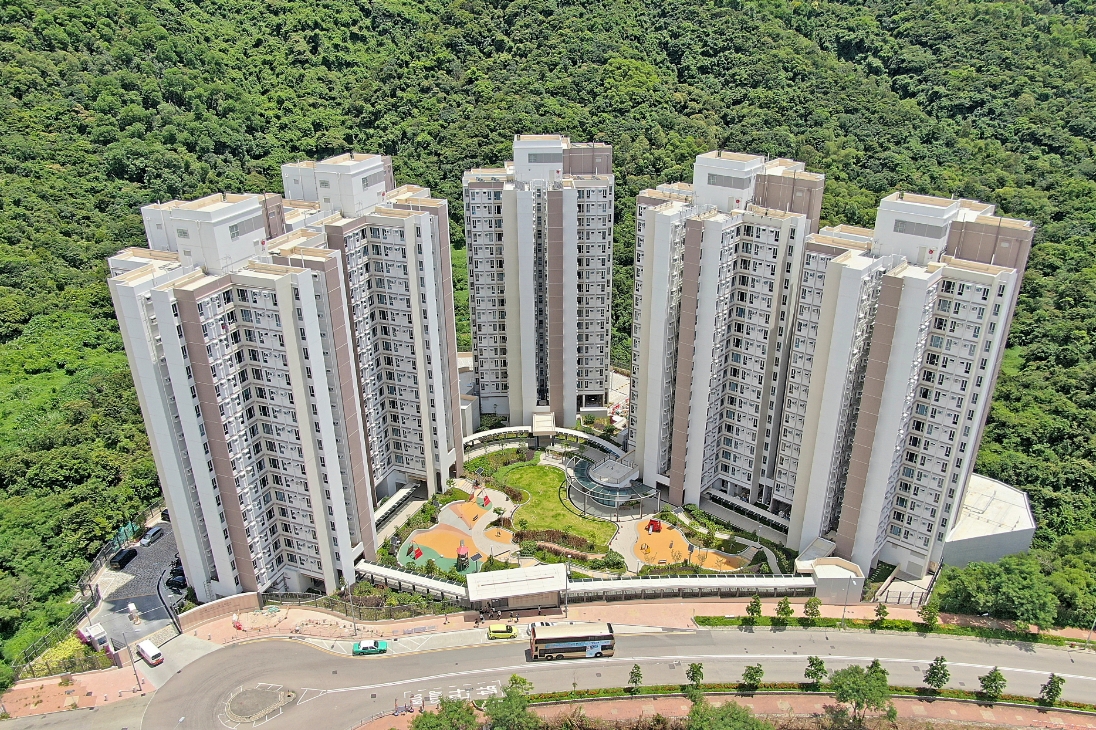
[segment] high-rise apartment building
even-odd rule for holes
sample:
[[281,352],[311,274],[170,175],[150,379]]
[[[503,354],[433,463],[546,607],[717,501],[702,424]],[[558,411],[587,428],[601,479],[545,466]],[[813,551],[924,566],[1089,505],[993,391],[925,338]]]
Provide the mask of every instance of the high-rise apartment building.
[[608,404],[612,283],[614,183],[611,146],[598,143],[578,144],[558,135],[518,135],[514,143],[514,160],[499,168],[469,170],[463,177],[474,364],[481,412],[506,418],[510,425],[531,425],[534,409],[548,407],[554,414],[557,427],[572,427],[583,413],[603,413]]
[[821,536],[834,542],[837,553],[867,567],[880,558],[917,577],[938,562],[950,521],[957,512],[976,455],[1033,231],[1030,223],[997,217],[991,204],[897,193],[882,200],[874,231],[841,225],[815,233],[824,180],[791,161],[715,152],[698,156],[692,184],[665,185],[638,195],[629,445],[646,484],[663,484],[675,504],[699,503],[702,494],[787,535],[788,546],[803,550]]
[[293,195],[310,179],[317,201],[287,201],[276,195],[215,195],[193,201],[150,205],[142,210],[150,249],[128,249],[111,258],[109,283],[184,568],[200,599],[208,600],[246,590],[332,589],[354,582],[354,560],[375,555],[373,512],[377,496],[420,481],[433,490],[460,468],[461,448],[446,204],[413,185],[392,191],[390,160],[374,155],[343,155],[323,162],[285,166],[286,188]]

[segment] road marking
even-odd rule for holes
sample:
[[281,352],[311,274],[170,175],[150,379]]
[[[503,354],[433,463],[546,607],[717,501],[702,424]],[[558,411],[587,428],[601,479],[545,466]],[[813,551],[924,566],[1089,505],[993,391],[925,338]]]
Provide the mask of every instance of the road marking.
[[[525,663],[507,666],[460,671],[369,685],[330,689],[304,688],[298,705],[327,694],[377,689],[447,679],[502,672],[511,672],[519,670],[526,672],[556,669],[561,666],[557,663]],[[666,660],[677,661],[706,659],[713,660],[744,660],[777,659],[802,661],[801,657],[784,654],[699,654],[689,655],[618,657],[584,660],[584,664],[611,664]],[[869,662],[877,658],[880,662],[907,664],[928,663],[930,659],[911,659],[856,656],[829,655],[827,659],[860,662]],[[1052,671],[998,666],[999,671],[1032,674],[1050,674]],[[980,669],[992,669],[994,665],[986,665],[958,662],[947,662],[950,666]],[[1079,680],[1096,681],[1096,677],[1061,673],[1056,673],[1063,678]],[[318,694],[305,699],[310,691]]]

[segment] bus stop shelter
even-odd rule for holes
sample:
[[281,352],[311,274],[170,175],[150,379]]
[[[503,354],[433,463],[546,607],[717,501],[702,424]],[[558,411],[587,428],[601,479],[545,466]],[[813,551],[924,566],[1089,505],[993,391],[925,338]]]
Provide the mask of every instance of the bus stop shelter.
[[474,609],[524,609],[558,607],[563,602],[567,587],[567,570],[565,564],[549,564],[523,568],[475,573],[467,576],[468,597]]

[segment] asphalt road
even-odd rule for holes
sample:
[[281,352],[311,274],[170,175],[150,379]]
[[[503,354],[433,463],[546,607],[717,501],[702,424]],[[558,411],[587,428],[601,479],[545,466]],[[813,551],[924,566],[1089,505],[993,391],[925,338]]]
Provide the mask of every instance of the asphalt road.
[[[705,681],[737,681],[745,665],[761,663],[767,681],[801,681],[807,655],[820,655],[830,669],[881,658],[895,684],[918,685],[930,660],[941,655],[949,660],[953,687],[977,689],[977,677],[996,664],[1006,676],[1009,691],[1034,696],[1052,670],[1066,677],[1065,698],[1090,700],[1096,693],[1096,655],[1034,645],[976,641],[943,637],[878,635],[865,632],[786,631],[753,633],[734,630],[618,636],[616,656],[611,658],[533,663],[526,661],[527,644],[518,642],[404,655],[352,658],[332,655],[294,641],[263,641],[226,647],[190,663],[155,694],[144,716],[142,729],[213,730],[235,726],[222,715],[227,698],[234,690],[266,683],[296,692],[297,700],[264,725],[265,730],[311,727],[339,730],[417,696],[427,701],[440,696],[483,698],[496,691],[515,672],[531,680],[538,692],[625,685],[633,663],[640,664],[646,684],[683,683],[688,662],[703,662]],[[115,725],[88,724],[91,714],[83,716],[83,727],[117,730]]]

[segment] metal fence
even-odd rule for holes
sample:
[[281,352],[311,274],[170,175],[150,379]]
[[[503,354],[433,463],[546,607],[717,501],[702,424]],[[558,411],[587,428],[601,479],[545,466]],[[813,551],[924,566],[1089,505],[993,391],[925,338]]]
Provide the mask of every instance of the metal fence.
[[101,599],[101,595],[97,585],[91,588],[88,595],[80,597],[77,601],[76,608],[63,620],[48,633],[24,649],[21,655],[21,665],[27,665],[50,648],[71,635],[76,626],[97,606]]
[[899,605],[920,606],[927,602],[931,595],[931,591],[897,591],[887,590],[881,594],[877,594],[876,598],[876,602],[894,605]]
[[112,539],[103,546],[76,583],[76,587],[83,594],[87,594],[95,577],[114,554],[128,543],[144,526],[151,517],[164,509],[165,505],[162,501],[147,510],[134,521],[129,522],[118,530]]
[[105,652],[97,652],[89,656],[64,658],[50,661],[44,658],[37,659],[27,664],[19,665],[13,665],[14,676],[13,681],[21,679],[34,679],[53,676],[61,674],[70,674],[111,668],[120,665],[113,657]]
[[325,596],[303,593],[264,593],[260,595],[261,605],[291,605],[320,608],[336,612],[355,620],[366,622],[411,618],[461,612],[466,610],[459,605],[443,601],[428,601],[421,604],[410,604],[395,606],[363,606],[354,604],[339,595]]

